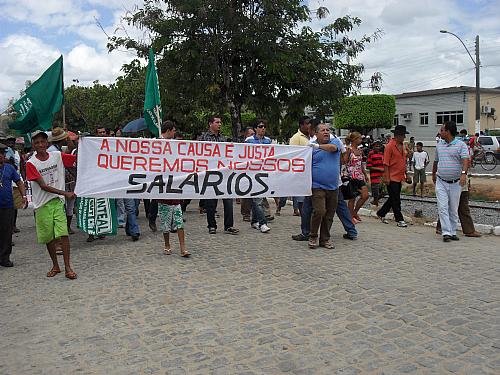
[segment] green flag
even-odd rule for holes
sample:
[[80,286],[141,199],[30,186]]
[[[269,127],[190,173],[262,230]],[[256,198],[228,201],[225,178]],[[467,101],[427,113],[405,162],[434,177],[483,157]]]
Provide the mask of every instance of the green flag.
[[18,115],[15,121],[9,124],[9,127],[16,130],[21,134],[26,134],[38,129],[43,130],[47,130],[51,128],[54,115],[59,111],[64,101],[63,86],[63,56],[61,55],[42,75],[42,76],[30,85],[26,90],[25,95],[15,102],[13,106]]
[[162,114],[158,78],[155,63],[154,53],[152,48],[149,49],[149,61],[146,74],[145,103],[144,101],[144,117],[147,127],[156,137],[160,137],[162,118]]

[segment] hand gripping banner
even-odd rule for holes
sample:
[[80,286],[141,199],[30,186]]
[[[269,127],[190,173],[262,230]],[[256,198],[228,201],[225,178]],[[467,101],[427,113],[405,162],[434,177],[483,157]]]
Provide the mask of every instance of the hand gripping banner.
[[77,182],[75,192],[79,197],[169,199],[200,199],[250,197],[274,197],[303,196],[311,194],[311,166],[312,150],[308,147],[269,144],[221,143],[158,139],[84,137],[79,141]]

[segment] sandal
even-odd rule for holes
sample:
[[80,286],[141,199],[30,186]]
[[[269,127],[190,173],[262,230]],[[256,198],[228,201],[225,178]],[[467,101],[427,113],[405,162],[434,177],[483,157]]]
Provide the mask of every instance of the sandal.
[[181,256],[184,257],[190,257],[191,254],[186,250],[181,250]]
[[316,249],[318,246],[317,239],[315,238],[310,238],[308,244],[309,248],[312,249]]
[[328,242],[318,245],[321,247],[323,247],[327,249],[335,249],[335,247],[332,243],[328,241]]
[[164,248],[164,254],[167,255],[171,255],[172,253],[171,248]]
[[77,275],[74,271],[70,271],[65,273],[65,277],[72,280],[77,279]]
[[52,269],[47,273],[47,277],[51,278],[55,276],[62,271],[58,270]]

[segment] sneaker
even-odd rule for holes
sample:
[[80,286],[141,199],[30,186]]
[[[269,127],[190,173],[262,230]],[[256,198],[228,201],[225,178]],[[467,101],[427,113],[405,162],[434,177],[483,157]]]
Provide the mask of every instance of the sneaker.
[[292,239],[296,241],[307,241],[309,240],[309,236],[306,236],[301,233],[297,235],[292,235]]
[[237,229],[233,227],[230,227],[225,229],[225,233],[233,235],[237,235],[239,233],[239,229]]
[[270,228],[265,224],[261,224],[259,228],[262,233],[266,233],[270,231],[272,229]]
[[251,227],[255,229],[259,229],[259,223],[255,222],[256,223],[252,223],[251,226]]
[[451,240],[451,236],[447,235],[443,235],[443,242],[450,242]]
[[216,234],[216,228],[209,228],[209,234]]
[[459,241],[461,239],[456,235],[452,235],[451,238],[451,240],[455,241]]
[[134,242],[138,241],[140,237],[138,236],[140,235],[132,235],[131,237]]
[[389,224],[388,220],[384,217],[380,216],[377,215],[377,216],[380,220],[381,222],[385,224]]
[[353,240],[357,240],[357,237],[355,236],[353,236],[347,233],[345,233],[344,235],[343,233],[343,238],[346,239],[355,241]]
[[408,226],[406,222],[404,221],[399,221],[397,224],[398,227],[404,227],[406,228]]

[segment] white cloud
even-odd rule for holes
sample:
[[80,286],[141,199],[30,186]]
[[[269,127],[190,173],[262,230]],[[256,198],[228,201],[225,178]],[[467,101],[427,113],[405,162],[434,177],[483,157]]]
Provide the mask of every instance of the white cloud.
[[365,79],[378,70],[383,73],[383,92],[397,93],[443,87],[464,85],[475,86],[474,66],[466,51],[457,39],[450,35],[438,33],[443,28],[460,35],[473,55],[475,34],[489,34],[493,40],[490,44],[481,42],[481,61],[491,66],[482,69],[481,78],[481,86],[486,87],[500,86],[500,68],[491,65],[499,65],[500,39],[500,29],[492,2],[484,1],[475,13],[461,8],[457,1],[447,0],[425,0],[417,1],[379,0],[350,1],[346,0],[328,0],[310,3],[313,9],[317,4],[329,8],[331,13],[328,19],[316,23],[331,22],[337,17],[347,14],[358,17],[363,21],[360,28],[351,35],[370,34],[380,27],[384,33],[380,39],[368,45],[365,51],[359,55],[358,62],[364,63],[366,70]]
[[[383,92],[396,93],[448,86],[467,85],[473,86],[475,79],[472,62],[460,43],[453,36],[438,33],[440,29],[447,29],[460,35],[469,49],[474,54],[474,36],[479,33],[481,40],[481,82],[483,87],[500,86],[500,27],[496,16],[498,1],[476,0],[477,6],[466,3],[468,9],[460,8],[465,4],[457,0],[431,0],[411,1],[389,0],[309,0],[310,7],[326,6],[331,12],[327,20],[314,20],[317,28],[347,14],[361,18],[362,26],[349,34],[358,37],[364,34],[371,34],[380,27],[384,32],[382,38],[370,44],[357,60],[365,65],[367,80],[376,70],[383,73]],[[64,53],[66,83],[77,78],[81,84],[89,84],[96,79],[105,82],[112,82],[120,72],[121,65],[135,58],[134,51],[114,51],[109,55],[106,48],[107,35],[124,34],[124,27],[132,37],[147,40],[148,34],[123,24],[121,17],[128,11],[133,11],[143,2],[138,0],[2,0],[0,4],[0,19],[20,27],[10,35],[0,34],[0,80],[0,107],[4,107],[9,97],[16,96],[27,79],[36,79],[60,53]],[[102,24],[104,32],[96,25],[96,18]]]
[[[24,83],[28,80],[35,80],[62,54],[55,46],[49,45],[37,38],[26,35],[11,35],[0,41],[2,52],[0,59],[0,80],[2,84],[0,88],[0,108],[4,110],[10,97],[18,98],[20,90],[24,88]],[[131,60],[129,55],[116,52],[108,54],[85,44],[79,44],[64,55],[64,73],[65,85],[71,85],[73,79],[78,79],[80,85],[90,85],[95,79],[105,83],[111,83],[120,74],[120,70],[123,64]]]

